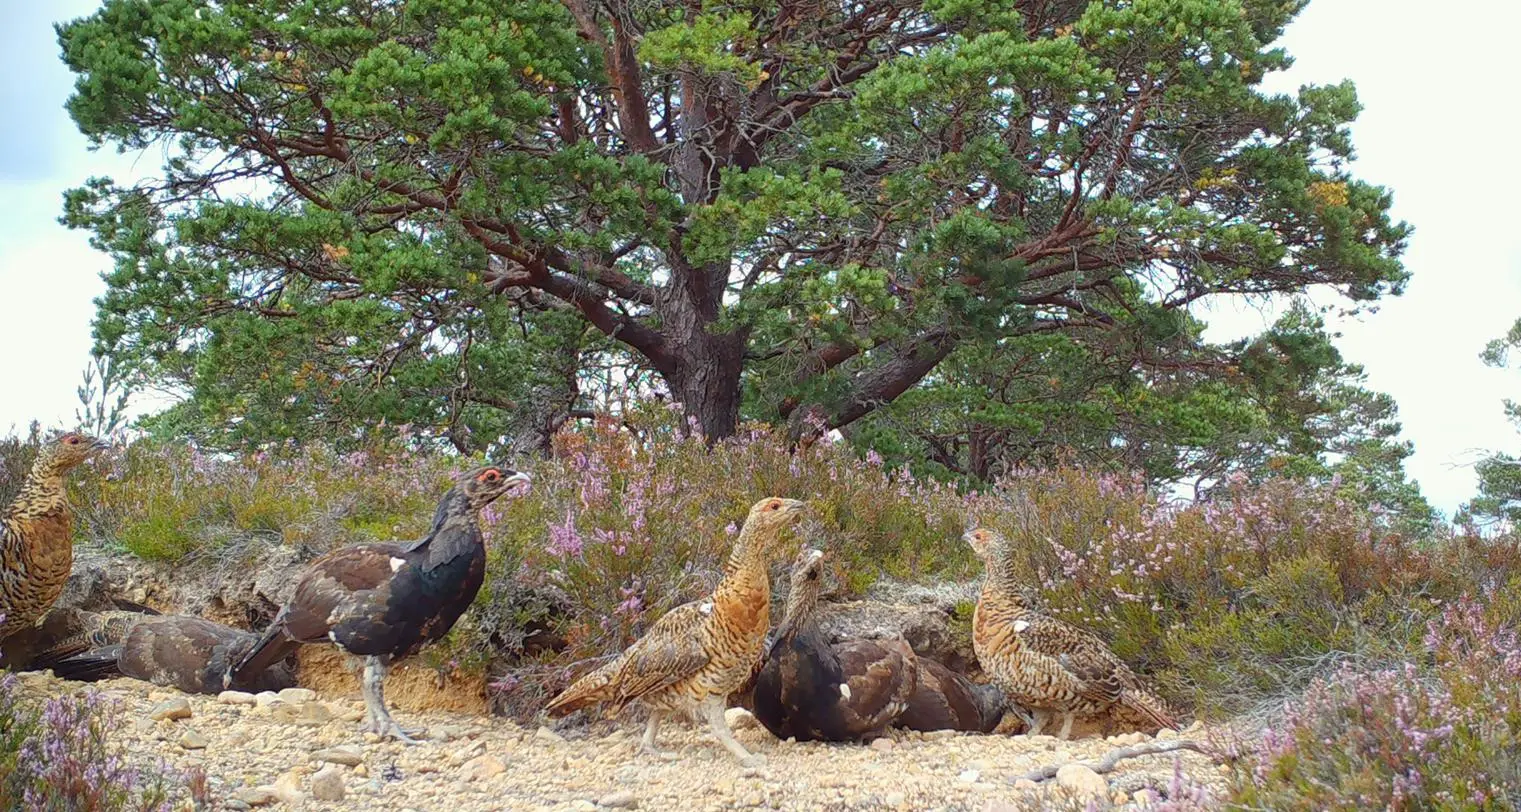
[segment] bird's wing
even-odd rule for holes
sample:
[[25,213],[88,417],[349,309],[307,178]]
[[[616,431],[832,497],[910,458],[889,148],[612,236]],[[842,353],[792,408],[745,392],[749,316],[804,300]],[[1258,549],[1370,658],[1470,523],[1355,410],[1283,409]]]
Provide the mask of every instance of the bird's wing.
[[1127,687],[1136,680],[1132,671],[1095,635],[1054,618],[1032,613],[1014,624],[1016,633],[1023,644],[1034,652],[1059,659],[1062,666],[1084,681],[1096,681],[1113,682],[1122,687]]
[[660,690],[695,675],[711,661],[710,655],[703,648],[703,627],[711,610],[709,602],[692,602],[675,608],[655,622],[647,633],[626,650],[622,656],[614,680],[616,697],[620,703]]
[[916,658],[906,645],[885,644],[868,640],[855,640],[834,646],[845,679],[840,690],[839,704],[851,735],[861,735],[878,730],[893,721],[905,708],[916,684],[917,666]]
[[304,572],[292,596],[276,620],[290,639],[305,642],[320,640],[346,615],[365,611],[370,605],[384,601],[386,588],[397,571],[405,563],[403,546],[395,544],[363,544],[339,549],[318,558]]

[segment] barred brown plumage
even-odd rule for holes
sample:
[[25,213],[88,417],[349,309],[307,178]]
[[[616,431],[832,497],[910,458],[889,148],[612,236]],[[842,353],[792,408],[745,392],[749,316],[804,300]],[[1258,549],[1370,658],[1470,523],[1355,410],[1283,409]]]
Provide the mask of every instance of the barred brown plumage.
[[797,500],[771,497],[754,504],[726,563],[723,579],[709,598],[677,606],[653,624],[647,633],[614,660],[580,678],[548,704],[546,712],[557,717],[597,703],[608,703],[613,713],[637,699],[651,711],[641,746],[642,751],[665,756],[656,749],[656,736],[663,717],[674,711],[701,711],[716,739],[745,764],[759,762],[733,737],[724,718],[725,699],[748,680],[762,652],[762,644],[770,625],[770,587],[768,567],[781,554],[783,530],[793,524],[806,506]]
[[1036,716],[1030,734],[1038,734],[1054,712],[1064,716],[1059,738],[1068,738],[1075,716],[1092,716],[1113,710],[1117,718],[1152,732],[1177,725],[1172,714],[1161,699],[1147,689],[1129,667],[1092,634],[1030,609],[1019,591],[1007,540],[990,529],[975,529],[963,536],[986,566],[987,575],[973,619],[973,647],[981,665],[1012,702],[1028,707]]
[[61,594],[72,567],[73,518],[66,496],[64,476],[105,446],[98,439],[79,433],[66,433],[52,440],[43,447],[19,493],[0,519],[0,641],[40,621]]

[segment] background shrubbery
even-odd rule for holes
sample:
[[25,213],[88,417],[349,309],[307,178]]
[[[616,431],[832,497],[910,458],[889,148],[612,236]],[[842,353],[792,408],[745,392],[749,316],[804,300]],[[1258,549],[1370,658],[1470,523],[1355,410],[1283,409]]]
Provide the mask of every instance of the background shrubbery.
[[[559,434],[551,459],[532,464],[536,485],[528,496],[488,511],[491,577],[474,610],[432,659],[468,668],[491,667],[503,697],[557,688],[571,664],[615,651],[670,607],[711,589],[746,508],[762,494],[807,498],[814,510],[799,532],[830,549],[845,593],[868,594],[878,581],[971,580],[980,573],[958,537],[969,522],[993,525],[1012,538],[1030,595],[1056,614],[1094,630],[1176,702],[1210,718],[1276,719],[1263,759],[1242,775],[1238,792],[1260,807],[1319,787],[1326,806],[1476,799],[1483,786],[1521,774],[1521,762],[1497,754],[1512,746],[1521,714],[1521,655],[1513,628],[1521,612],[1521,575],[1515,538],[1444,534],[1405,537],[1344,496],[1340,483],[1228,480],[1197,504],[1168,500],[1134,477],[1067,467],[1014,472],[985,492],[960,492],[823,441],[792,453],[784,435],[758,426],[710,449],[681,430],[684,416],[663,407]],[[316,444],[237,456],[207,456],[185,446],[137,442],[100,461],[98,472],[75,477],[85,537],[184,568],[232,563],[252,567],[272,545],[294,545],[307,554],[367,539],[414,537],[424,531],[434,503],[455,473],[480,462],[414,448],[405,437],[342,456]],[[525,657],[518,648],[532,623],[566,643]],[[27,441],[0,445],[0,470],[12,478],[30,449]],[[1409,772],[1424,762],[1428,771],[1419,781]]]

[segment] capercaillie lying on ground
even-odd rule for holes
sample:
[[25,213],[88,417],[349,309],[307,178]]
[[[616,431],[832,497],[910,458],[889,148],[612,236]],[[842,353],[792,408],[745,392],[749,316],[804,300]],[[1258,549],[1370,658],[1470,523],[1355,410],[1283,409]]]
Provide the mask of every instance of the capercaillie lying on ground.
[[804,550],[792,570],[784,618],[755,683],[753,701],[755,718],[779,739],[793,738],[798,741],[861,741],[881,736],[907,707],[917,682],[918,659],[905,641],[846,640],[832,644],[819,627],[814,613],[820,595],[825,554],[817,549]]

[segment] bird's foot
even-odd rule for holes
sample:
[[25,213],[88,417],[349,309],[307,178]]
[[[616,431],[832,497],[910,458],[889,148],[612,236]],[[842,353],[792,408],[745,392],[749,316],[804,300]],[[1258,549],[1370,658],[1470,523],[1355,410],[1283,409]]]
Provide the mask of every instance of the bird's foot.
[[365,726],[365,731],[374,733],[384,739],[388,738],[409,745],[417,745],[423,743],[415,737],[422,733],[421,729],[406,730],[402,728],[393,720],[386,718]]
[[679,754],[673,751],[662,750],[653,745],[647,744],[641,744],[639,750],[640,754],[668,762],[679,760]]

